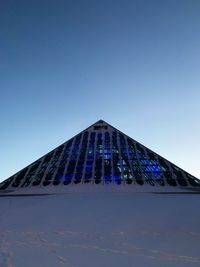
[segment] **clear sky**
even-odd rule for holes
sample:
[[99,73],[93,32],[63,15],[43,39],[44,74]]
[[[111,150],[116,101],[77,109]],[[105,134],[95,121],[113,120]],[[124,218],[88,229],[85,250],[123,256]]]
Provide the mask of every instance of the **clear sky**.
[[200,0],[58,0],[36,0],[32,1],[22,0],[0,0],[0,168],[0,181],[8,177],[90,125],[99,119],[103,119],[140,142],[184,169],[200,178]]

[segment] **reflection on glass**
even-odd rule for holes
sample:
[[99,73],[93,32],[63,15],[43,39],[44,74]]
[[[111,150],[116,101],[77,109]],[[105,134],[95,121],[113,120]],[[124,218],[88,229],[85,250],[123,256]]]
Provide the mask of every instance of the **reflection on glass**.
[[31,186],[48,185],[57,185],[62,184],[67,185],[73,182],[74,184],[95,182],[94,183],[98,184],[102,183],[107,184],[126,184],[133,186],[136,184],[142,185],[145,183],[154,186],[158,184],[162,186],[166,185],[183,187],[190,186],[195,187],[200,186],[200,181],[196,178],[182,170],[178,167],[166,160],[147,148],[122,133],[99,122],[98,127],[92,127],[88,130],[84,131],[30,165],[0,184],[0,190]]

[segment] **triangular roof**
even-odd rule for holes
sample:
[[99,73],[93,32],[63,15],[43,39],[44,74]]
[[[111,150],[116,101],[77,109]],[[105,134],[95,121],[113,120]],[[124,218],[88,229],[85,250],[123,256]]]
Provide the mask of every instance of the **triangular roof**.
[[161,188],[165,187],[190,189],[194,190],[198,190],[200,183],[198,179],[175,165],[159,155],[128,136],[104,121],[100,120],[95,123],[75,136],[26,167],[0,184],[0,192],[3,193],[29,191],[28,189],[33,189],[42,188],[47,192],[46,188],[73,185],[87,184],[106,185],[127,185],[130,187],[147,185],[152,187],[157,186]]

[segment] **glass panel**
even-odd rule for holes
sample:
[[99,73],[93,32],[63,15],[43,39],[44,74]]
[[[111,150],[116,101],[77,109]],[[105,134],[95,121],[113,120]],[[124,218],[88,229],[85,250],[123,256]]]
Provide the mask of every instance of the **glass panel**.
[[83,174],[85,159],[87,147],[88,139],[88,132],[84,132],[81,148],[81,150],[79,152],[79,157],[76,168],[74,179],[74,183],[77,183],[76,184],[81,182],[81,179]]
[[13,177],[15,176],[13,176],[7,179],[2,183],[1,182],[0,190],[4,190],[8,188],[8,187],[11,183],[13,181]]
[[137,184],[142,185],[144,184],[140,167],[140,163],[137,157],[138,154],[141,155],[141,153],[140,151],[136,153],[136,151],[133,140],[132,140],[129,138],[127,138],[128,148],[128,152],[130,160],[132,172],[133,173],[133,177],[135,180]]
[[112,180],[111,175],[112,177],[111,170],[111,147],[110,136],[109,132],[105,132],[104,147],[104,156],[103,154],[104,160],[104,182],[107,184],[112,183]]
[[177,167],[175,165],[171,164],[171,165],[173,172],[173,176],[177,178],[176,179],[179,185],[182,186],[187,186],[187,182],[183,175],[181,170]]
[[[27,187],[32,181],[32,180],[34,177],[41,162],[41,158],[40,160],[38,160],[34,163],[32,165],[27,175],[26,176],[24,181],[22,185],[20,186],[23,187]],[[54,153],[50,153],[50,155],[48,156],[50,156]]]
[[26,168],[19,172],[20,173],[16,175],[14,183],[13,182],[12,187],[18,187],[21,183],[25,176],[28,170],[28,167],[26,167]]
[[102,167],[103,161],[102,163],[103,155],[103,144],[102,133],[98,133],[97,137],[97,141],[95,154],[96,154],[95,162],[94,179],[96,184],[99,184],[101,182],[102,178]]
[[70,183],[71,183],[75,169],[75,167],[78,156],[80,146],[81,136],[83,134],[79,134],[79,135],[75,137],[75,141],[73,146],[71,155],[67,169],[67,171],[64,178],[64,182],[62,182],[66,185]]
[[84,177],[84,181],[85,183],[89,183],[91,181],[93,168],[94,160],[94,156],[95,142],[95,138],[96,134],[95,132],[91,132],[89,140],[88,148],[86,158],[85,173]]
[[54,184],[58,184],[62,181],[64,172],[65,170],[65,168],[69,159],[69,156],[73,140],[72,138],[69,142],[67,142],[66,146],[64,151],[60,162],[58,167],[57,172],[54,179]]
[[128,149],[127,147],[125,138],[123,134],[119,133],[120,140],[119,138],[120,144],[121,160],[121,164],[123,175],[124,181],[126,181],[126,183],[131,184],[133,180],[132,170],[129,161]]
[[188,182],[189,182],[191,186],[199,187],[200,185],[200,180],[187,173],[186,172],[187,179],[188,177]]
[[57,150],[56,150],[54,155],[52,159],[48,165],[47,173],[45,178],[43,184],[47,185],[51,183],[53,178],[54,174],[56,171],[58,167],[59,160],[64,147],[64,145],[60,146],[62,147],[57,148]]
[[45,156],[45,157],[41,166],[37,173],[34,177],[33,184],[34,186],[39,185],[43,178],[43,176],[47,168],[51,158],[52,154],[50,155]]
[[162,167],[163,173],[164,175],[168,184],[168,185],[175,186],[177,185],[176,181],[173,177],[173,175],[168,166],[166,162],[163,158],[159,157],[158,156],[158,161],[160,164],[161,169]]
[[115,184],[121,184],[121,183],[123,179],[121,167],[121,164],[119,154],[119,149],[117,141],[117,135],[116,131],[113,131],[112,136],[112,149],[113,159],[112,157],[113,163],[113,180]]

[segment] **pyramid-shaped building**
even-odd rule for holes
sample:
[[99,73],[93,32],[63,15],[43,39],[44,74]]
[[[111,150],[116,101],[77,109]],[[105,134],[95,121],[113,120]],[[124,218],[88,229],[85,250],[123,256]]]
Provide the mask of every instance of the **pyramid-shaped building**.
[[200,262],[199,252],[200,240],[200,216],[198,212],[200,208],[200,184],[199,180],[175,165],[116,129],[104,121],[100,120],[68,141],[56,148],[17,173],[0,184],[0,202],[1,218],[0,222],[1,238],[0,266],[41,267],[46,266],[51,267],[60,266],[103,267],[122,267],[139,266],[158,267],[162,266],[173,267],[180,267],[197,266]]
[[45,155],[9,178],[0,184],[0,194],[28,194],[40,192],[40,193],[61,192],[74,189],[90,187],[91,190],[101,188],[100,190],[108,190],[105,188],[124,188],[131,190],[146,188],[151,191],[156,189],[158,191],[175,190],[198,191],[200,187],[200,181],[196,178],[159,155],[126,135],[103,120],[100,120],[95,123],[66,142]]

